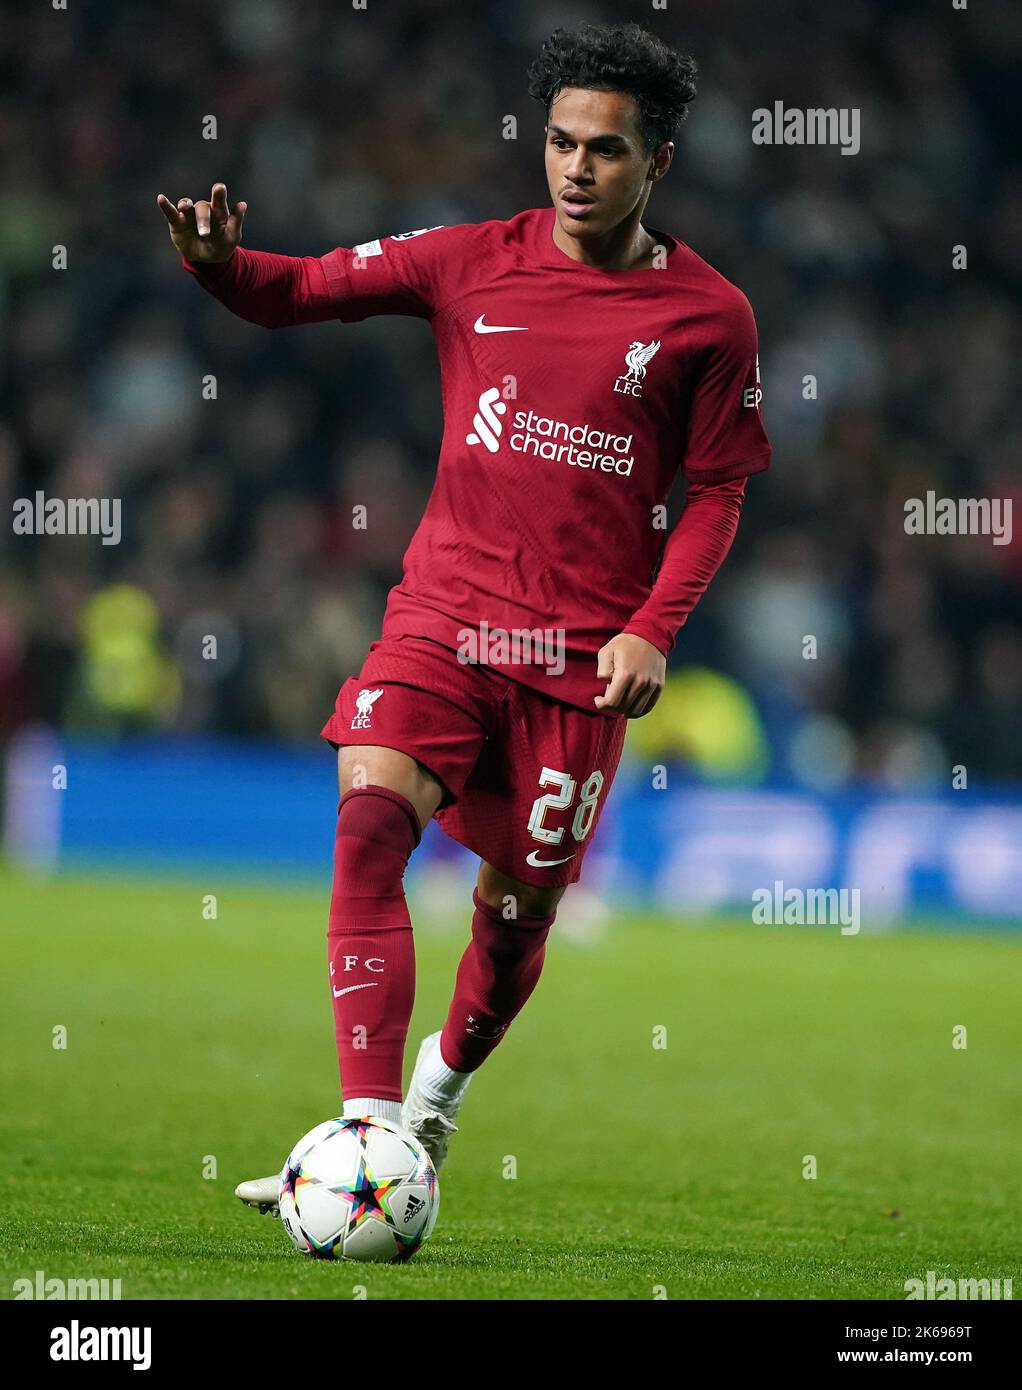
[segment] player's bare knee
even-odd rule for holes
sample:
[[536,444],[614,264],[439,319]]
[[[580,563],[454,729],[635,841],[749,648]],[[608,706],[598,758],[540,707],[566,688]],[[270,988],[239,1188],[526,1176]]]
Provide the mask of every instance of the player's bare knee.
[[544,888],[522,882],[484,862],[480,867],[477,889],[480,897],[492,907],[502,910],[506,907],[509,899],[513,901],[516,912],[529,916],[549,916],[554,912],[565,891],[565,886]]
[[443,796],[443,786],[433,774],[415,759],[395,749],[383,747],[347,745],[338,748],[338,783],[340,796],[351,790],[373,785],[383,786],[404,796],[415,808],[422,827],[431,819]]

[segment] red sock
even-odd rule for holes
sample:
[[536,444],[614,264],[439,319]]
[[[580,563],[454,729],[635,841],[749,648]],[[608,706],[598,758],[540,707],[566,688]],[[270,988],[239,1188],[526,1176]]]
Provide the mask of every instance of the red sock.
[[402,1063],[416,986],[413,935],[402,882],[408,858],[422,836],[415,808],[401,794],[380,786],[371,785],[350,790],[340,799],[335,844],[335,868],[328,934],[328,951],[339,1063],[343,1095],[402,1101]]
[[487,904],[473,891],[475,910],[472,922],[472,939],[459,964],[454,995],[440,1042],[441,1055],[448,1066],[457,1071],[475,1071],[490,1054],[533,991],[541,973],[547,937],[556,913],[545,916],[520,915],[514,920],[505,920],[500,910]]

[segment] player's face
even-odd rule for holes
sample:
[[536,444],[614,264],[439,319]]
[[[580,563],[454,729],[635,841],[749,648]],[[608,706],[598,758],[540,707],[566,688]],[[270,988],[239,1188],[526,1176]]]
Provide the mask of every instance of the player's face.
[[664,173],[672,158],[673,144],[667,143],[651,155],[645,148],[638,126],[638,109],[633,99],[621,93],[564,87],[552,103],[546,132],[545,163],[548,184],[561,231],[572,238],[601,237],[631,215],[640,216],[652,186],[651,169]]

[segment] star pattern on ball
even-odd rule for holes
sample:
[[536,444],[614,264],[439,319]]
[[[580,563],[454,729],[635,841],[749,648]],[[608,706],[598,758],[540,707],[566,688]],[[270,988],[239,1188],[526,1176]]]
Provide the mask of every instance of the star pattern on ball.
[[366,1221],[372,1219],[382,1220],[393,1229],[397,1224],[388,1199],[389,1193],[400,1184],[402,1178],[375,1179],[369,1164],[367,1142],[367,1137],[374,1125],[355,1119],[351,1127],[359,1142],[359,1158],[354,1178],[349,1182],[329,1185],[329,1191],[348,1200],[350,1208],[347,1227],[349,1234]]
[[281,1191],[295,1200],[299,1184],[302,1180],[300,1161],[298,1164],[289,1161],[281,1177]]

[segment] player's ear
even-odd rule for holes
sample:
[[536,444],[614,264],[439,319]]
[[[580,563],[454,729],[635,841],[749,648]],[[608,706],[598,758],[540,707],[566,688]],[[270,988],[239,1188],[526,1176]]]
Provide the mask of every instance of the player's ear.
[[667,141],[654,152],[651,163],[649,177],[654,182],[663,177],[671,166],[675,148],[673,142]]

